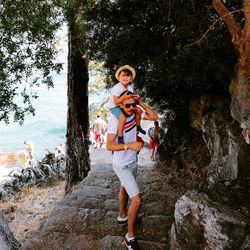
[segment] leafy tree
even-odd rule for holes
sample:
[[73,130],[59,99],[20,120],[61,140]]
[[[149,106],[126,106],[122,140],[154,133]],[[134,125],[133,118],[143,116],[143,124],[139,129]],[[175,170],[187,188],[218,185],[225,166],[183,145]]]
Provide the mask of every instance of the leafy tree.
[[[67,131],[67,161],[66,165],[67,177],[66,191],[69,192],[74,184],[82,180],[87,174],[90,168],[87,142],[88,124],[88,96],[87,92],[88,80],[87,60],[84,56],[84,23],[82,18],[83,10],[83,6],[88,4],[88,1],[74,0],[70,1],[58,0],[53,1],[45,0],[46,1],[33,0],[27,1],[23,0],[17,1],[6,0],[0,3],[0,30],[1,34],[0,63],[1,67],[0,72],[0,119],[9,122],[9,116],[14,112],[14,121],[24,122],[25,114],[30,113],[34,114],[34,109],[31,104],[31,99],[38,96],[28,92],[28,86],[45,84],[49,87],[53,87],[52,72],[60,70],[61,64],[55,63],[54,59],[56,54],[55,41],[55,31],[66,21],[68,25],[68,43],[69,47],[68,64],[68,108]],[[23,98],[23,105],[19,105],[17,101],[18,96]]]
[[[34,109],[31,104],[31,98],[37,98],[36,93],[29,92],[29,86],[45,84],[49,87],[53,86],[52,77],[52,71],[58,72],[61,68],[61,64],[54,62],[56,53],[55,42],[55,32],[61,24],[60,10],[54,6],[54,3],[50,1],[41,1],[37,0],[27,1],[22,0],[18,1],[5,0],[0,3],[0,39],[1,43],[0,54],[0,121],[10,122],[10,118],[13,114],[14,121],[23,122],[25,115],[30,113],[34,115]],[[19,105],[20,101],[17,96],[22,97],[23,105]]]
[[[156,107],[163,112],[171,109],[171,119],[180,120],[180,126],[188,125],[188,105],[191,98],[198,95],[207,94],[217,94],[228,95],[228,86],[232,75],[234,64],[236,60],[236,54],[230,41],[230,36],[221,21],[213,25],[218,16],[211,8],[211,1],[207,0],[185,1],[181,0],[171,1],[167,0],[145,1],[126,0],[110,1],[99,0],[88,13],[88,44],[91,57],[100,60],[104,59],[112,77],[116,68],[123,64],[130,64],[137,69],[136,85],[144,98],[149,98]],[[212,30],[198,43],[200,39],[212,25]],[[114,77],[109,82],[113,85]]]

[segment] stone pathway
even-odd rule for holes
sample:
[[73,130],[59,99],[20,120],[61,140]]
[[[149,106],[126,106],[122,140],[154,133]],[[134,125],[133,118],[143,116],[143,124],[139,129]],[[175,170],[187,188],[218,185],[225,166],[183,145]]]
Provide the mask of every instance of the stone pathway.
[[[21,249],[30,250],[62,250],[66,249],[79,250],[109,250],[126,249],[122,243],[124,235],[126,234],[126,226],[119,226],[116,221],[118,213],[118,199],[119,181],[112,169],[111,161],[112,159],[111,153],[103,149],[93,149],[91,152],[91,164],[92,168],[88,176],[80,184],[75,186],[71,194],[65,198],[55,206],[47,220],[41,226],[39,231],[29,239],[24,242]],[[139,155],[139,161],[138,181],[142,194],[143,200],[139,215],[140,221],[136,228],[141,249],[150,250],[164,250],[168,249],[168,243],[169,239],[168,234],[172,222],[168,200],[166,187],[167,177],[161,172],[157,168],[149,158],[149,149],[144,148]]]

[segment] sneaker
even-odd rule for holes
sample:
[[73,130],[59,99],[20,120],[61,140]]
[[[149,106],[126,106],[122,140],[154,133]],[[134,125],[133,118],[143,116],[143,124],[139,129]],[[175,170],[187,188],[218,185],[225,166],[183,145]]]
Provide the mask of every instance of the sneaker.
[[117,220],[118,224],[122,226],[127,224],[128,219],[127,215],[126,217],[122,217],[118,216]]
[[136,237],[131,240],[128,240],[127,237],[125,237],[124,242],[125,246],[126,244],[127,249],[132,250],[140,250],[140,245],[139,247],[138,241]]

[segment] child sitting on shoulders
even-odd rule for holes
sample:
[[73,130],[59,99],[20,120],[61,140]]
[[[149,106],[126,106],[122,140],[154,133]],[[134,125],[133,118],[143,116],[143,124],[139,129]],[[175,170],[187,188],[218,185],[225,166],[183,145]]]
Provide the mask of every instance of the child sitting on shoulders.
[[[135,69],[128,65],[124,65],[117,70],[115,74],[116,79],[120,82],[116,83],[111,90],[111,94],[109,99],[108,106],[111,111],[112,114],[119,119],[118,132],[118,142],[120,143],[124,143],[123,136],[123,130],[126,119],[126,118],[121,109],[119,106],[122,102],[124,99],[128,99],[132,96],[137,103],[141,97],[139,95],[135,95],[129,94],[127,93],[120,97],[121,93],[125,91],[129,91],[133,93],[134,93],[134,91],[132,83],[136,75]],[[135,118],[137,127],[137,131],[145,135],[147,133],[141,128],[140,124],[141,116],[142,111],[140,107],[136,106]]]

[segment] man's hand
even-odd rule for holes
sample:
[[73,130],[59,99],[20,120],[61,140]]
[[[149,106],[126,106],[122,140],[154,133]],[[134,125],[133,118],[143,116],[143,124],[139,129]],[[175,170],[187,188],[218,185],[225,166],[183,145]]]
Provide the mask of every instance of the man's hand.
[[141,150],[143,146],[143,143],[141,142],[132,142],[134,143],[129,143],[127,144],[128,148],[129,149],[134,151],[137,152]]
[[136,96],[132,96],[136,103],[138,103],[139,102],[141,97],[138,95],[134,95]]

